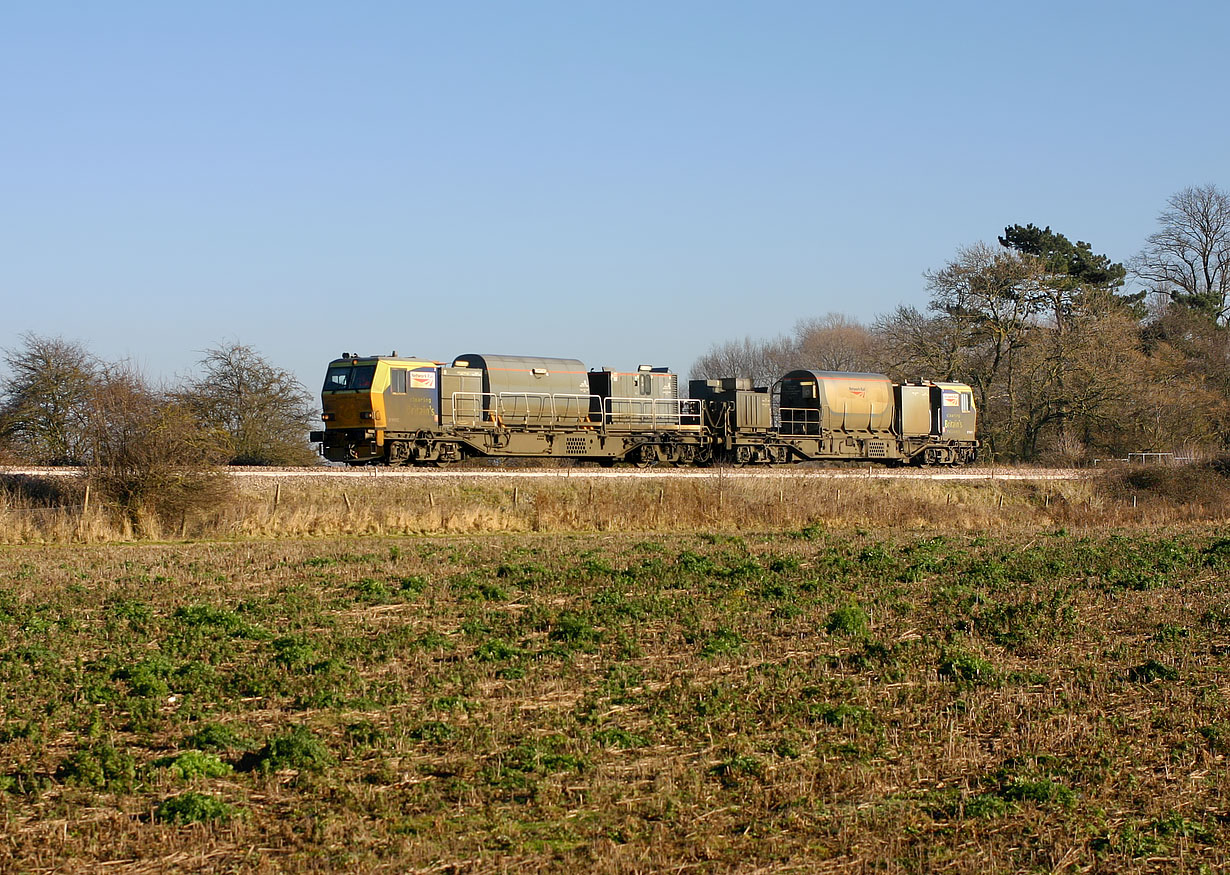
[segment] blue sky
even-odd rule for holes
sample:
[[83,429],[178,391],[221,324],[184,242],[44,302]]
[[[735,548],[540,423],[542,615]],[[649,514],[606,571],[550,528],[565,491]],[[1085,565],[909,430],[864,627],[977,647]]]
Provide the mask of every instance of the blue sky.
[[326,361],[342,351],[399,352],[443,359],[470,352],[567,356],[598,366],[668,365],[682,373],[715,341],[786,333],[797,320],[836,311],[868,320],[901,304],[926,305],[925,272],[1012,223],[1047,225],[1121,261],[1139,251],[1167,197],[1190,184],[1230,185],[1230,124],[1224,109],[1224,35],[1230,28],[1230,4],[1219,2],[918,3],[728,2],[549,2],[110,2],[10,4],[0,15],[0,347],[13,347],[23,330],[83,341],[104,358],[131,358],[156,380],[189,372],[203,349],[223,341],[246,342],[317,390]]

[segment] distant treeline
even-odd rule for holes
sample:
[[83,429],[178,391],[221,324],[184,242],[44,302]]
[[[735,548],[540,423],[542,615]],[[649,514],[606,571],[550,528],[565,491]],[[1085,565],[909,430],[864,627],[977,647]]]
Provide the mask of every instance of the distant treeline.
[[989,454],[998,459],[1078,462],[1094,457],[1121,457],[1131,452],[1172,452],[1179,456],[1226,453],[1230,445],[1230,196],[1214,185],[1188,188],[1171,197],[1143,251],[1121,264],[1055,231],[1030,224],[1007,227],[995,246],[981,242],[962,249],[942,267],[925,273],[930,299],[924,310],[903,306],[866,324],[838,313],[798,322],[791,334],[769,340],[739,340],[716,344],[694,364],[692,378],[744,375],[766,386],[793,368],[881,372],[898,379],[953,379],[973,385],[979,407],[981,435]]

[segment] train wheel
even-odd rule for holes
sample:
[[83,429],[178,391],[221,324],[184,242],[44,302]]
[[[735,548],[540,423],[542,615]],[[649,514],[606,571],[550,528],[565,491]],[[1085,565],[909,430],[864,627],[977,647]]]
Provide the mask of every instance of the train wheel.
[[656,465],[658,461],[656,453],[651,447],[643,446],[636,451],[635,458],[632,460],[635,467],[643,469],[652,467]]

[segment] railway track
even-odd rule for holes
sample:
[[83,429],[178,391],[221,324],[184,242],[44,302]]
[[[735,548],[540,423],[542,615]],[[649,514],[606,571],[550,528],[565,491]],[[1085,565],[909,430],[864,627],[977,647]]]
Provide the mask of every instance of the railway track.
[[[1010,480],[1021,481],[1077,480],[1096,476],[1099,469],[1060,469],[981,467],[954,469],[915,469],[868,466],[837,468],[808,468],[792,467],[770,468],[738,467],[690,468],[623,468],[609,469],[584,467],[528,468],[457,468],[449,469],[318,466],[309,468],[236,467],[227,470],[231,476],[244,479],[253,478],[325,480],[452,479],[479,479],[499,478],[532,480],[585,479],[653,479],[706,480],[716,478],[749,479],[870,479],[968,481]],[[0,467],[0,475],[39,477],[78,476],[82,470],[68,467]]]

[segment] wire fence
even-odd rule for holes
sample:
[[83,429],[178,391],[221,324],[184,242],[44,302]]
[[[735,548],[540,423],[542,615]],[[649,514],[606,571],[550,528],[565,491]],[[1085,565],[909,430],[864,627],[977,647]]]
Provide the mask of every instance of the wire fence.
[[1129,452],[1125,458],[1119,458],[1093,459],[1093,466],[1112,464],[1140,464],[1173,465],[1190,464],[1198,460],[1193,455],[1170,452],[1161,452],[1144,451],[1140,452]]

